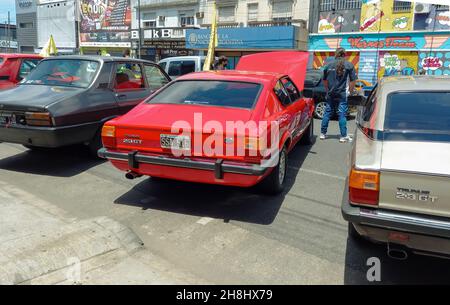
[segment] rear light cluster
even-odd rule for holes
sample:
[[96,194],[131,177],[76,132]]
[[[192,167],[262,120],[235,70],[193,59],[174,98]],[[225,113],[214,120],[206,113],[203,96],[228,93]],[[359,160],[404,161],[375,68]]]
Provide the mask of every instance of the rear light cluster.
[[52,117],[51,117],[50,113],[46,112],[26,112],[25,115],[25,121],[27,125],[32,126],[43,126],[48,127],[53,125]]
[[102,138],[103,146],[107,148],[115,148],[116,144],[116,130],[115,126],[104,125],[102,129],[102,133],[101,134]]
[[380,173],[375,171],[363,171],[352,168],[349,178],[349,199],[352,204],[361,205],[377,206],[379,202],[379,197]]

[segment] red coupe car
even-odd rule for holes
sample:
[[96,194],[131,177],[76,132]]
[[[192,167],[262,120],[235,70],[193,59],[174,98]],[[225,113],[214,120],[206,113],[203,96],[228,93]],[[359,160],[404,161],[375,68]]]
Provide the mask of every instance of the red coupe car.
[[246,187],[255,185],[262,181],[266,184],[265,189],[271,193],[279,193],[284,189],[288,164],[288,154],[299,141],[310,145],[313,140],[313,119],[314,103],[312,99],[304,98],[302,93],[308,59],[308,54],[304,52],[271,52],[243,56],[235,70],[192,73],[179,78],[158,91],[125,115],[107,122],[102,129],[103,148],[98,151],[99,156],[110,160],[115,167],[126,172],[126,177],[132,179],[144,175],[185,181]]
[[0,90],[4,90],[13,87],[24,78],[35,68],[38,63],[42,58],[41,56],[32,54],[0,54]]

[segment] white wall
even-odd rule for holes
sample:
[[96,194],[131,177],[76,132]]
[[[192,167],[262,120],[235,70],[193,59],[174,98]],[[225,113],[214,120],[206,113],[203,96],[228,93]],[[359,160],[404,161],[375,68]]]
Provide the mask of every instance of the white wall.
[[62,2],[40,5],[37,8],[38,47],[41,48],[45,45],[51,35],[53,35],[57,48],[76,48],[76,30],[74,13],[75,11],[74,0],[67,0]]

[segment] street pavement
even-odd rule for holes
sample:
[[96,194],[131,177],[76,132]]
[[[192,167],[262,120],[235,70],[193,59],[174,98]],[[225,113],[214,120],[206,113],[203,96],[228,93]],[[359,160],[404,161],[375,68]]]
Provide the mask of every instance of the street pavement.
[[[450,260],[412,255],[407,261],[396,261],[387,257],[385,246],[362,241],[354,241],[347,238],[347,224],[342,218],[340,209],[351,144],[339,144],[337,122],[332,120],[328,139],[324,141],[317,140],[313,146],[297,146],[289,157],[288,190],[277,197],[262,195],[259,187],[244,189],[187,183],[146,178],[128,180],[107,162],[90,158],[84,147],[71,147],[52,151],[32,152],[19,145],[0,143],[0,193],[5,186],[31,195],[21,198],[32,206],[35,201],[43,202],[39,208],[50,211],[56,210],[73,223],[84,223],[97,219],[109,219],[131,229],[144,244],[143,253],[123,259],[111,272],[102,274],[102,269],[97,270],[96,280],[89,283],[112,283],[122,275],[128,273],[130,283],[145,283],[145,269],[139,269],[139,263],[149,266],[158,259],[167,263],[153,275],[175,274],[179,272],[194,282],[218,284],[369,284],[366,275],[370,267],[366,264],[369,258],[376,257],[381,260],[381,283],[450,283]],[[0,231],[0,251],[4,248],[4,231]],[[315,120],[315,131],[318,136],[320,122]],[[180,282],[167,277],[162,283]],[[130,259],[134,262],[131,269],[126,266]],[[351,132],[355,128],[352,120],[349,124]]]

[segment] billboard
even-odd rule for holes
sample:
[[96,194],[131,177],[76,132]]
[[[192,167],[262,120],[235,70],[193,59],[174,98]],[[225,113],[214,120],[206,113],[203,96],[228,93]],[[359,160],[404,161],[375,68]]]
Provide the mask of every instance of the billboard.
[[131,47],[130,37],[131,23],[131,11],[130,0],[79,0],[81,17],[80,28],[80,45],[86,47]]

